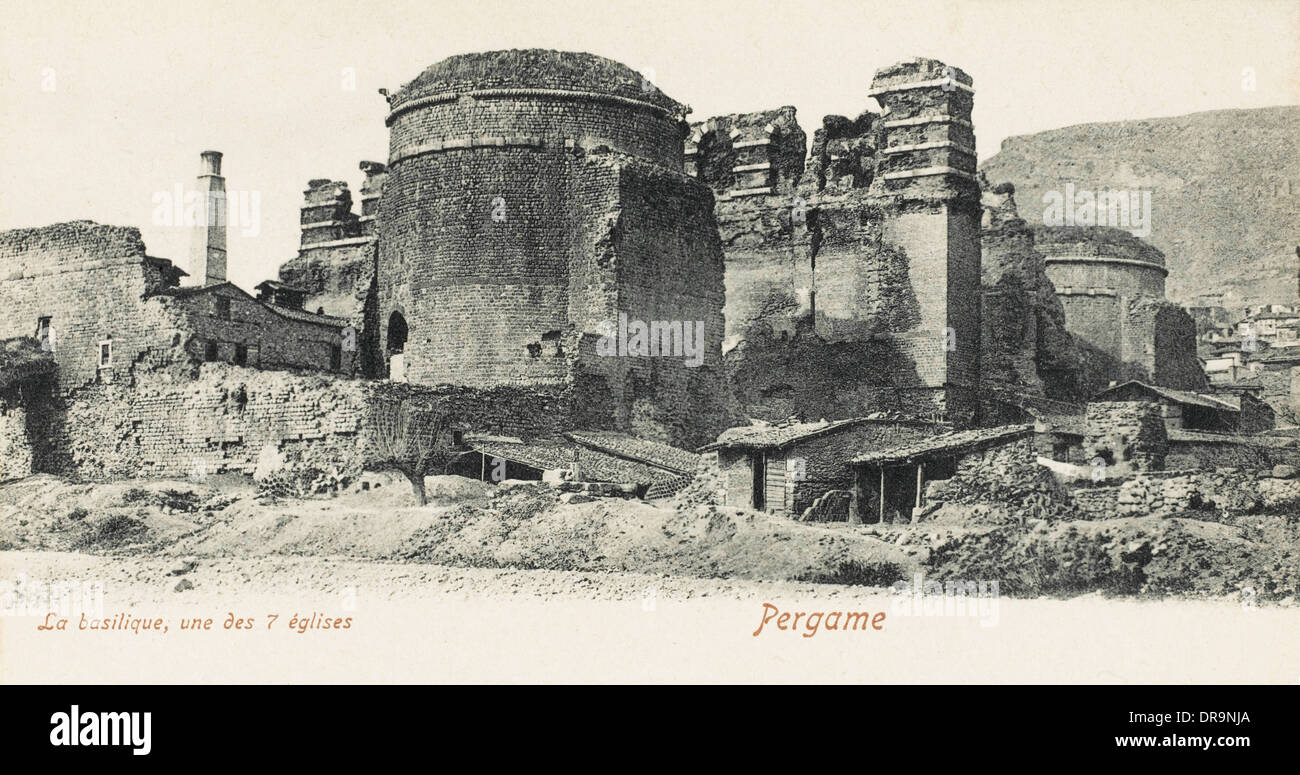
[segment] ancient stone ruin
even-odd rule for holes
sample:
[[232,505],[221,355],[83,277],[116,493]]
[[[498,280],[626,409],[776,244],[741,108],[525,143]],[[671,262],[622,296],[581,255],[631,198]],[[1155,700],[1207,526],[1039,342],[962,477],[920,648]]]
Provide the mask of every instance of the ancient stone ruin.
[[367,402],[390,391],[455,412],[461,432],[510,435],[498,447],[523,448],[521,439],[595,430],[695,450],[749,420],[816,423],[864,418],[945,432],[1082,412],[1082,401],[1114,380],[1135,379],[1193,390],[1201,386],[1185,312],[1163,300],[1163,259],[1153,247],[1094,231],[1034,231],[1018,217],[1010,185],[991,186],[977,174],[971,76],[933,59],[910,59],[875,72],[856,118],[827,116],[809,141],[791,106],[688,122],[689,109],[622,64],[594,55],[529,49],[450,56],[386,96],[390,142],[386,162],[364,161],[358,209],[346,181],[309,180],[300,210],[300,250],[251,295],[228,281],[220,152],[203,151],[197,184],[203,210],[188,271],[147,253],[137,230],[82,221],[0,233],[0,333],[44,355],[56,368],[21,371],[4,385],[5,408],[22,420],[4,423],[4,445],[24,448],[32,470],[173,474],[199,461],[210,470],[251,471],[268,445],[325,464],[333,457],[358,466]]

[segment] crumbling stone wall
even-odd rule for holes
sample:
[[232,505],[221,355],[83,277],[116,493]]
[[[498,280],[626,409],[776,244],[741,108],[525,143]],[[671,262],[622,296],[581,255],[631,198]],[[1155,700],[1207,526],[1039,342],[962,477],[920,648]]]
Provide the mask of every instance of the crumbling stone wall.
[[[249,365],[277,368],[331,369],[333,347],[339,347],[340,372],[350,372],[355,351],[344,350],[341,329],[310,314],[292,311],[275,312],[230,284],[181,288],[174,285],[175,270],[168,261],[147,256],[138,230],[80,221],[0,233],[0,304],[7,310],[0,320],[0,336],[33,336],[39,319],[47,317],[54,336],[48,338],[58,370],[59,390],[68,393],[96,383],[129,383],[144,371],[162,370],[184,379],[207,357],[206,342],[216,342],[219,360],[234,361],[236,344],[248,347]],[[217,315],[216,300],[219,296],[230,303],[230,319]]]
[[975,504],[992,503],[1020,513],[1027,518],[1045,518],[1058,511],[1068,502],[1068,497],[1045,467],[1038,465],[1034,437],[1026,437],[967,453],[957,457],[955,472],[950,478],[928,481],[924,486],[924,506],[929,507],[944,504]]
[[714,117],[694,124],[684,152],[686,171],[714,189],[729,192],[729,197],[776,193],[793,195],[804,170],[805,160],[806,136],[796,120],[794,106],[784,106],[773,110]]
[[373,282],[375,245],[370,239],[362,238],[353,244],[337,245],[304,246],[297,257],[281,265],[278,278],[283,282],[309,291],[304,306],[308,311],[324,310],[325,314],[347,318],[355,324],[361,322],[365,298]]
[[33,446],[29,435],[27,413],[17,386],[13,386],[0,395],[0,482],[29,475],[33,470]]
[[261,372],[207,364],[195,381],[177,384],[158,375],[144,375],[135,386],[101,385],[87,388],[70,397],[52,421],[50,458],[41,462],[41,469],[84,478],[107,478],[199,476],[231,472],[252,474],[262,449],[269,445],[298,458],[316,459],[326,468],[359,469],[362,462],[359,431],[362,412],[360,383],[341,382],[323,377],[308,378],[286,373]]
[[1300,424],[1300,366],[1294,366],[1288,363],[1277,365],[1264,363],[1252,376],[1262,387],[1262,398],[1274,411],[1276,420],[1288,424]]
[[351,195],[345,181],[310,180],[301,212],[302,236],[298,255],[279,267],[279,280],[308,292],[304,308],[346,319],[356,331],[357,367],[364,376],[383,377],[376,301],[377,223],[387,171],[386,164],[363,160],[359,165],[366,176],[360,192],[360,215],[353,212]]
[[1043,254],[1034,248],[1034,230],[1019,216],[1010,182],[983,188],[984,217],[981,236],[982,328],[980,373],[986,423],[1002,416],[1007,421],[1020,421],[1024,417],[1004,405],[1020,406],[1041,398],[1078,403],[1086,398],[1080,386],[1082,357],[1066,327],[1065,312],[1055,288],[1047,276]]
[[1108,475],[1120,475],[1131,472],[1163,469],[1168,451],[1168,440],[1159,403],[1141,401],[1089,402],[1085,414],[1086,432],[1083,444],[1085,458],[1090,461],[1101,459],[1108,470]]
[[1262,512],[1283,513],[1300,509],[1300,480],[1295,479],[1295,468],[1283,468],[1276,471],[1223,466],[1201,471],[1175,471],[1143,473],[1114,486],[1079,489],[1072,493],[1080,517],[1088,519],[1107,519],[1148,515],[1167,517],[1180,516],[1192,512],[1200,519],[1229,519],[1246,514]]
[[[719,224],[726,256],[728,370],[732,386],[746,414],[777,421],[795,413],[811,418],[861,416],[880,409],[907,408],[917,416],[942,415],[961,425],[976,420],[980,341],[979,191],[974,172],[974,138],[969,119],[972,95],[969,76],[932,60],[910,60],[877,72],[871,93],[887,111],[886,116],[827,117],[814,137],[811,153],[797,178],[786,138],[797,136],[792,109],[719,117],[696,125],[688,155],[696,172],[715,189]],[[756,169],[757,157],[736,155],[735,148],[767,155],[769,168]],[[761,123],[777,131],[747,140]]]
[[167,287],[166,273],[171,263],[148,258],[138,229],[101,225],[85,220],[0,232],[0,332],[0,337],[35,336],[39,317],[48,317],[54,333],[53,346],[61,390],[70,390],[96,381],[102,375],[99,366],[100,342],[112,340],[112,366],[102,373],[105,379],[124,378],[137,362],[152,351],[156,361],[178,344],[177,319],[162,306],[145,301],[146,296]]
[[1253,470],[1270,469],[1274,464],[1295,462],[1296,452],[1254,444],[1246,437],[1234,437],[1216,441],[1205,439],[1188,440],[1170,439],[1165,465],[1170,470],[1227,468],[1232,467]]
[[1202,390],[1207,382],[1196,351],[1196,322],[1179,306],[1165,300],[1165,257],[1158,249],[1122,230],[1104,227],[1036,227],[1033,242],[1046,257],[1046,273],[1062,302],[1067,330],[1074,336],[1081,360],[1080,385],[1086,397],[1114,382],[1135,379],[1178,389]]
[[42,416],[35,469],[85,478],[173,477],[237,472],[251,474],[268,445],[294,464],[353,475],[371,462],[367,424],[369,408],[384,398],[406,399],[448,410],[458,429],[526,436],[552,434],[570,426],[571,419],[559,411],[567,402],[546,393],[512,388],[483,391],[452,387],[434,388],[293,372],[271,372],[210,362],[191,380],[178,382],[161,372],[140,374],[135,385],[101,384],[86,387],[38,409]]
[[1204,369],[1197,355],[1197,344],[1195,322],[1181,306],[1160,298],[1138,297],[1128,301],[1127,318],[1123,325],[1123,359],[1127,365],[1136,367],[1138,378],[1153,384],[1188,390],[1204,390],[1208,384]]

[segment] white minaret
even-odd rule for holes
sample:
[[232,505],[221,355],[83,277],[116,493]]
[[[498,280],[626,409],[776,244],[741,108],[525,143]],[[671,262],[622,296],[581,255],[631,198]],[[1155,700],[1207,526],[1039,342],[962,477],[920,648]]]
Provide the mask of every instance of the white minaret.
[[226,222],[227,212],[225,184],[221,172],[222,152],[208,150],[201,153],[201,170],[198,176],[198,189],[204,199],[204,217],[195,227],[190,263],[192,276],[202,284],[207,285],[226,282],[227,278]]

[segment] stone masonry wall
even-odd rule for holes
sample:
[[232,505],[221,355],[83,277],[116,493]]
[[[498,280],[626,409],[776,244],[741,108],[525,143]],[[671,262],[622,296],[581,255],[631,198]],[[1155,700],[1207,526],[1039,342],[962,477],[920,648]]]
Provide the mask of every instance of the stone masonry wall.
[[1048,508],[1048,503],[1064,503],[1066,494],[1055,483],[1049,471],[1037,463],[1038,454],[1032,437],[995,445],[960,456],[957,460],[956,470],[950,478],[930,481],[924,485],[923,506],[941,503],[965,504],[994,503],[1009,509]]
[[[312,320],[319,317],[311,313],[272,307],[258,302],[236,287],[224,285],[212,287],[201,293],[189,293],[173,297],[161,296],[150,301],[173,305],[184,318],[186,338],[182,344],[192,362],[206,361],[207,345],[213,343],[217,345],[216,360],[234,363],[237,359],[236,349],[240,344],[245,348],[246,366],[268,369],[308,369],[353,375],[357,352],[356,348],[347,348],[341,320]],[[226,300],[229,305],[229,317],[218,315],[217,298]],[[333,366],[334,353],[338,353],[338,367]]]
[[1293,467],[1259,470],[1222,466],[1202,471],[1182,470],[1139,475],[1113,486],[1078,489],[1072,492],[1079,517],[1087,519],[1109,519],[1149,515],[1171,517],[1194,513],[1198,520],[1220,520],[1263,511],[1271,513],[1295,513],[1300,510],[1300,484]]
[[[665,96],[650,90],[642,98],[622,93],[642,80],[621,65],[582,54],[518,51],[456,57],[433,66],[395,97],[390,115],[390,156],[377,223],[379,242],[376,316],[381,347],[388,347],[390,321],[404,323],[409,332],[402,350],[406,380],[418,384],[458,384],[482,389],[506,385],[551,389],[576,398],[574,412],[591,425],[621,429],[677,444],[694,445],[708,441],[729,422],[719,364],[723,322],[722,260],[709,190],[682,172],[683,125]],[[681,357],[601,357],[595,347],[606,324],[624,314],[631,320],[704,324],[703,365],[688,368]],[[533,79],[549,80],[557,72],[574,80],[568,90],[532,86]],[[493,84],[519,81],[518,88],[473,87],[478,76]],[[619,73],[615,83],[596,78],[595,72]]]
[[360,192],[360,215],[352,212],[352,200],[345,183],[320,179],[309,182],[300,219],[303,225],[298,256],[280,265],[279,281],[307,291],[304,307],[309,312],[321,310],[326,314],[346,319],[356,332],[355,341],[359,372],[368,377],[384,376],[376,299],[377,223],[387,171],[386,164],[363,160],[359,166],[366,176]]
[[1123,361],[1136,369],[1142,379],[1153,384],[1184,390],[1204,390],[1208,383],[1202,364],[1197,355],[1197,344],[1195,322],[1181,306],[1161,299],[1139,297],[1128,302],[1127,319],[1123,325],[1124,338]]
[[193,380],[176,381],[163,373],[141,374],[135,385],[99,384],[79,390],[44,410],[36,469],[92,479],[253,472],[263,449],[270,445],[291,461],[354,474],[370,463],[366,426],[369,406],[380,397],[407,398],[426,405],[446,407],[459,429],[523,436],[554,433],[569,424],[562,410],[565,402],[545,394],[518,390],[474,391],[462,388],[427,388],[306,373],[270,372],[208,362]]
[[1140,401],[1089,402],[1085,415],[1086,433],[1083,444],[1085,458],[1090,461],[1100,457],[1113,474],[1163,469],[1168,449],[1168,440],[1159,403]]
[[995,402],[1019,404],[1031,399],[1044,398],[1063,401],[1079,401],[1085,397],[1080,386],[1081,359],[1072,337],[1066,329],[1065,311],[1053,285],[1046,275],[1043,255],[1036,250],[1034,231],[1020,218],[1014,199],[1014,186],[1006,183],[984,189],[982,202],[985,214],[981,238],[981,263],[983,295],[980,373],[986,420],[998,414]]
[[1082,358],[1081,385],[1084,396],[1105,388],[1109,383],[1135,379],[1176,389],[1202,390],[1206,383],[1202,366],[1197,358],[1195,321],[1181,307],[1165,300],[1165,257],[1158,249],[1122,230],[1102,227],[1038,227],[1034,229],[1035,246],[1046,256],[1046,272],[1063,304],[1067,329],[1075,338]]
[[0,482],[30,475],[33,470],[33,446],[29,435],[27,411],[16,386],[0,396]]
[[568,197],[571,156],[520,149],[476,149],[412,157],[390,169],[380,230],[379,313],[383,342],[392,311],[403,315],[410,331],[404,352],[409,381],[428,384],[445,382],[481,386],[512,382],[522,384],[564,381],[569,368],[565,359],[531,357],[529,347],[550,331],[567,331],[569,235],[575,231],[584,202]]
[[54,356],[59,368],[60,389],[69,390],[95,382],[99,375],[100,341],[112,340],[112,367],[106,378],[122,378],[145,354],[175,348],[179,334],[177,322],[162,306],[146,302],[144,297],[165,285],[160,270],[146,259],[145,248],[138,229],[101,225],[88,221],[75,221],[38,228],[10,230],[0,234],[0,337],[35,336],[39,317],[49,317],[54,334]]
[[[726,262],[727,360],[732,387],[746,414],[776,421],[795,413],[811,418],[861,416],[877,410],[910,409],[917,417],[939,413],[962,425],[976,421],[981,332],[979,198],[970,115],[972,92],[968,75],[931,60],[911,60],[877,72],[872,93],[888,113],[826,118],[797,181],[782,138],[802,135],[788,110],[720,117],[698,124],[687,148],[688,167],[714,188]],[[942,87],[950,74],[953,87]]]

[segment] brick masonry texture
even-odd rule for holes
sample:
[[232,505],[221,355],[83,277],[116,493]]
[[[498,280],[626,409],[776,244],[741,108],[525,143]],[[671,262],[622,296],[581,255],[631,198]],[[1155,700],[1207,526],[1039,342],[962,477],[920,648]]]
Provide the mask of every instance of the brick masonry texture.
[[915,416],[941,416],[963,425],[977,421],[981,338],[979,188],[974,175],[974,137],[969,125],[971,96],[967,88],[947,90],[933,79],[949,75],[968,88],[970,77],[933,60],[912,60],[877,72],[872,93],[888,112],[883,116],[865,113],[854,120],[829,115],[815,135],[809,155],[801,164],[794,149],[806,139],[790,108],[713,118],[694,125],[687,151],[688,169],[713,187],[726,261],[726,357],[732,389],[746,414],[767,419],[861,416],[877,410],[904,410]]
[[1082,362],[1079,379],[1083,394],[1090,395],[1114,382],[1136,379],[1179,389],[1203,389],[1206,383],[1202,366],[1196,356],[1196,333],[1194,319],[1181,307],[1165,299],[1165,258],[1159,250],[1122,230],[1100,227],[1038,227],[1034,227],[1034,247],[1046,257],[1046,272],[1057,293],[1064,310],[1067,329],[1075,338]]
[[[581,74],[588,65],[603,73],[612,66],[581,57],[556,60],[578,81],[559,94],[545,72],[528,69],[545,52],[506,52],[452,59],[434,66],[406,89],[418,92],[449,77],[461,86],[456,98],[421,103],[428,95],[400,92],[393,100],[389,167],[378,215],[377,305],[381,347],[393,351],[389,321],[402,320],[410,334],[401,346],[408,381],[423,384],[451,383],[481,388],[503,385],[572,386],[584,418],[594,427],[628,430],[664,441],[694,446],[709,440],[729,422],[719,360],[723,326],[722,253],[712,212],[711,191],[681,171],[685,126],[672,111]],[[704,363],[692,369],[679,357],[602,357],[595,350],[601,325],[622,313],[634,320],[698,322],[704,325]],[[504,83],[523,92],[481,94]],[[640,79],[618,65],[628,84]]]
[[[314,178],[303,191],[300,252],[280,267],[279,281],[307,292],[304,310],[268,304],[227,283],[182,289],[170,261],[148,257],[137,230],[82,221],[0,233],[0,336],[31,336],[46,317],[56,334],[57,385],[31,381],[0,401],[0,448],[14,471],[61,470],[84,476],[181,475],[199,461],[207,472],[250,471],[268,443],[301,460],[332,461],[352,471],[365,463],[365,407],[387,392],[450,407],[464,428],[530,436],[577,428],[618,430],[685,447],[698,447],[750,416],[770,420],[887,416],[960,426],[1025,421],[1028,410],[1080,401],[1112,380],[1136,378],[1186,390],[1204,387],[1191,317],[1163,299],[1163,255],[1139,240],[1098,230],[1032,230],[1017,216],[1010,186],[991,186],[976,173],[971,78],[929,58],[909,60],[877,71],[869,92],[883,112],[826,117],[810,142],[789,106],[686,123],[686,109],[622,64],[588,54],[525,50],[455,56],[433,65],[390,97],[388,159],[360,162],[366,180],[355,198],[344,181]],[[873,427],[809,443],[807,480],[776,479],[768,500],[797,515],[825,491],[845,486],[847,448],[889,442]],[[683,353],[650,357],[603,355],[600,334],[620,317],[702,326],[702,364],[692,368]],[[1145,423],[1113,408],[1099,409],[1089,450],[1101,454],[1108,443],[1138,471],[1159,466],[1168,444],[1151,441]],[[743,456],[722,452],[723,476],[738,498],[752,482],[734,481]]]
[[35,336],[39,319],[47,316],[54,331],[54,349],[61,387],[66,390],[94,382],[99,374],[99,342],[112,339],[113,370],[125,370],[151,350],[174,348],[177,321],[162,304],[145,301],[146,295],[164,286],[163,271],[146,260],[145,247],[137,229],[78,221],[37,228],[0,232],[0,307],[5,311],[0,320],[0,337]]
[[[208,343],[217,346],[216,359],[234,361],[238,345],[247,348],[251,364],[269,368],[332,369],[332,348],[339,348],[340,372],[350,372],[353,353],[344,350],[342,327],[300,312],[275,310],[229,284],[180,289],[167,282],[170,263],[147,257],[138,230],[79,221],[35,229],[21,229],[0,233],[0,302],[7,311],[0,324],[0,337],[33,336],[41,318],[48,318],[54,333],[52,346],[59,373],[59,389],[67,393],[95,383],[130,382],[137,373],[161,368],[186,373],[208,358]],[[229,302],[229,313],[218,314],[217,297]]]
[[985,182],[982,194],[984,213],[981,237],[982,306],[981,373],[983,416],[986,422],[1018,422],[1027,419],[1015,409],[1047,399],[1079,403],[1086,398],[1080,379],[1084,359],[1066,325],[1064,308],[1046,271],[1044,255],[1036,249],[1034,232],[1019,215],[1011,184],[988,186]]
[[[45,429],[34,453],[36,470],[57,471],[82,478],[179,477],[235,472],[251,474],[268,444],[294,463],[354,476],[373,461],[369,421],[371,408],[381,400],[409,400],[422,407],[446,409],[455,419],[456,427],[471,427],[509,435],[547,435],[568,427],[570,418],[559,411],[564,402],[543,392],[508,388],[491,391],[477,391],[446,386],[437,388],[396,384],[383,381],[339,379],[330,375],[262,370],[210,362],[194,378],[178,382],[162,371],[142,375],[134,385],[102,384],[33,405]],[[0,443],[9,435],[0,432]]]

